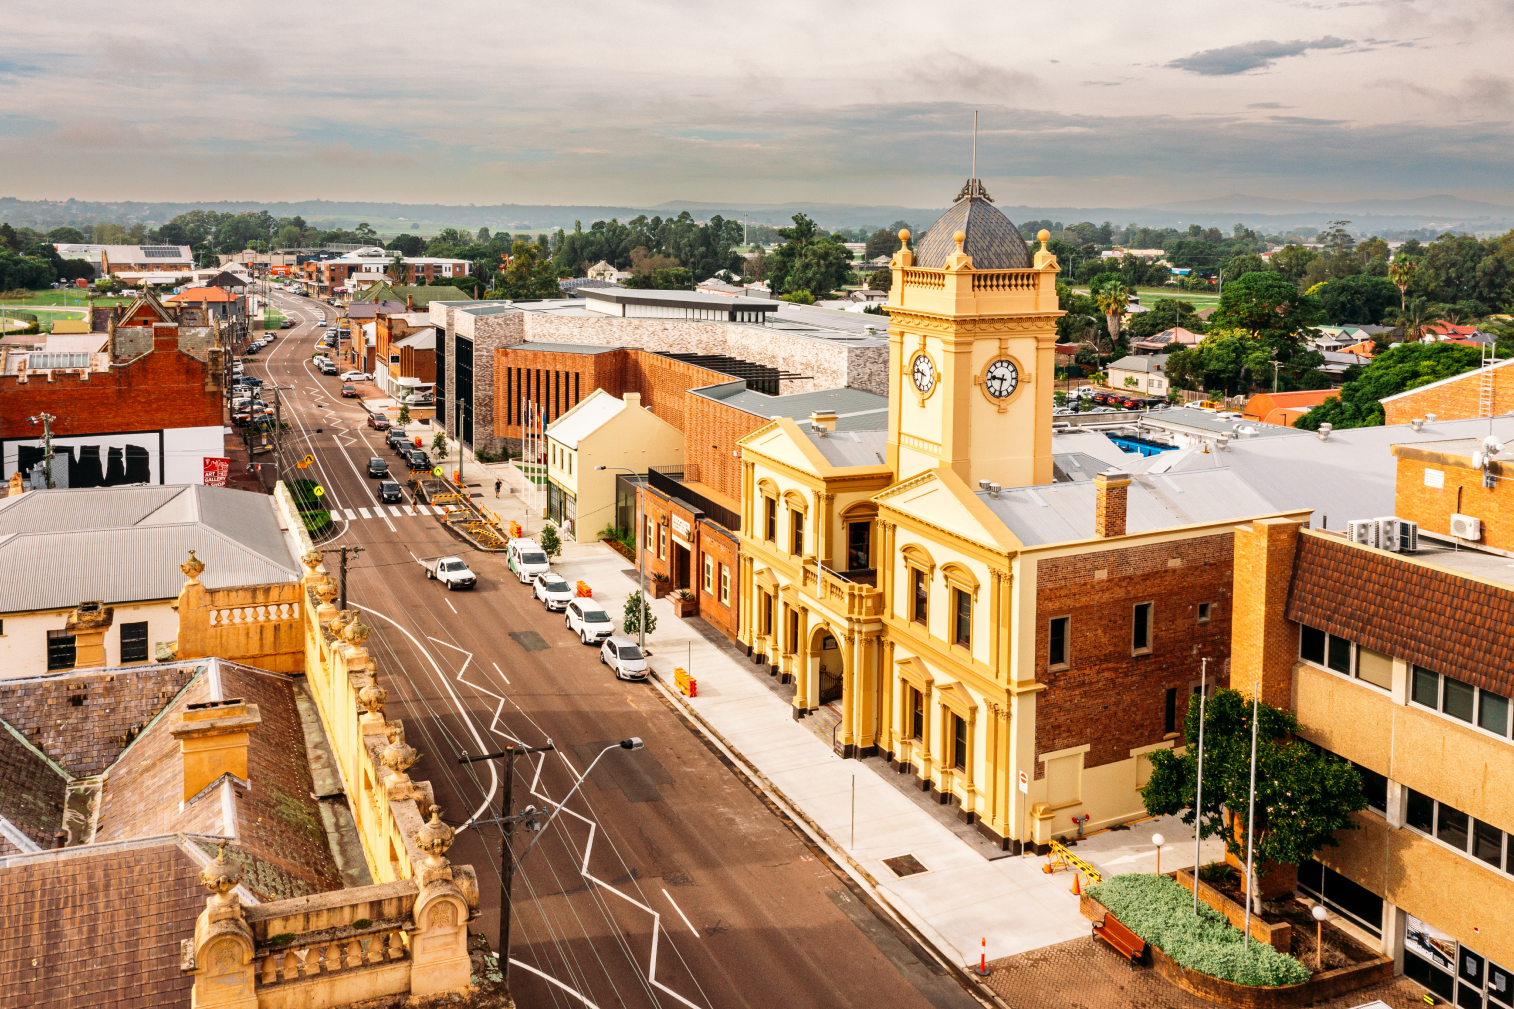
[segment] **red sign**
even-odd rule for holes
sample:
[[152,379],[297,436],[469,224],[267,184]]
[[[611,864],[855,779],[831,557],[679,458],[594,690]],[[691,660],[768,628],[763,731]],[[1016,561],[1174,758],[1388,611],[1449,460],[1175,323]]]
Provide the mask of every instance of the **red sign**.
[[230,462],[230,458],[212,457],[203,457],[203,482],[204,486],[222,487],[226,486]]

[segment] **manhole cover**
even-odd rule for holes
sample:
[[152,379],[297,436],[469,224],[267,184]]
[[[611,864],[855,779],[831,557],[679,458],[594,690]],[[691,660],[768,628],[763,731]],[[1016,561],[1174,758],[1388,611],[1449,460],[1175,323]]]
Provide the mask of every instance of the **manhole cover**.
[[883,859],[883,863],[897,876],[901,878],[916,874],[924,873],[929,871],[912,853]]
[[514,640],[527,652],[531,652],[549,649],[550,645],[543,636],[534,631],[520,631],[516,632],[509,632],[509,636]]

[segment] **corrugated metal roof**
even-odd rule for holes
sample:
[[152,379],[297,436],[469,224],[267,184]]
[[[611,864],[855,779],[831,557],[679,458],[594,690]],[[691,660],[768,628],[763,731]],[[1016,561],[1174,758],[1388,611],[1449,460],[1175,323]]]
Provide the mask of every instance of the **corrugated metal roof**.
[[185,581],[178,567],[192,548],[207,567],[201,581],[209,588],[294,581],[300,576],[269,499],[265,495],[223,488],[181,486],[36,491],[0,501],[0,613],[69,608],[88,600],[103,600],[108,604],[175,598]]
[[822,438],[812,429],[804,427],[805,434],[827,460],[837,466],[877,466],[886,464],[886,433],[880,430],[872,431],[834,431]]

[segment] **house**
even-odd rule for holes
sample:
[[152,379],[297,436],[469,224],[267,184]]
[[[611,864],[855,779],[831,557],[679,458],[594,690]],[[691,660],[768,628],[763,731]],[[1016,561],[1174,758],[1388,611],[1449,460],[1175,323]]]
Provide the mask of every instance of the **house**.
[[84,260],[94,267],[96,276],[103,277],[116,273],[165,273],[182,274],[193,271],[195,264],[190,246],[182,245],[144,246],[140,245],[110,245],[58,243],[53,246],[61,258]]
[[1165,373],[1168,354],[1152,354],[1127,356],[1108,364],[1107,371],[1109,386],[1117,390],[1127,390],[1150,395],[1166,395],[1171,387]]
[[1132,349],[1138,352],[1159,353],[1168,353],[1178,349],[1190,349],[1197,346],[1203,336],[1181,327],[1175,327],[1131,344]]
[[[434,350],[435,344],[429,313],[413,310],[413,304],[400,312],[383,310],[391,303],[379,303],[374,318],[375,358],[376,366],[373,372],[375,383],[384,394],[396,395],[400,385],[432,384],[435,380]],[[417,336],[429,338],[429,345],[424,341],[410,343],[411,372],[404,371],[403,354],[398,344]],[[424,356],[428,375],[423,382],[400,382],[401,378],[420,379],[419,375],[413,370],[419,362],[415,356],[418,351],[429,351]]]
[[135,483],[170,484],[203,483],[208,461],[225,459],[223,389],[230,332],[215,314],[206,319],[203,304],[166,305],[146,291],[127,307],[91,306],[91,340],[99,332],[104,351],[41,352],[8,345],[0,346],[0,472],[7,479],[17,472],[41,481],[44,455],[43,429],[28,418],[51,414],[52,478],[56,487],[112,486]]
[[614,523],[616,469],[627,468],[641,474],[656,466],[677,467],[683,458],[683,436],[679,430],[644,407],[639,394],[630,392],[619,398],[597,389],[545,428],[548,493],[547,517],[567,534],[585,542],[599,539],[599,531]]
[[[1508,636],[1497,631],[1514,618],[1514,583],[1507,560],[1514,543],[1511,512],[1497,487],[1514,471],[1514,455],[1484,443],[1482,428],[1475,437],[1391,445],[1397,483],[1390,508],[1363,503],[1341,514],[1338,529],[1353,519],[1368,519],[1347,536],[1285,520],[1260,521],[1236,532],[1232,684],[1296,715],[1300,738],[1355,765],[1368,807],[1352,816],[1356,825],[1297,868],[1297,887],[1368,933],[1401,972],[1456,1005],[1502,1005],[1513,985],[1514,937],[1492,923],[1496,910],[1514,905],[1511,789],[1514,761],[1508,698],[1514,694],[1514,651]],[[1375,518],[1388,514],[1417,526],[1413,538]]]
[[606,261],[601,260],[589,268],[586,273],[587,278],[592,280],[609,281],[616,279],[616,275],[621,272]]
[[[410,257],[374,246],[357,249],[334,258],[321,260],[311,259],[301,265],[303,280],[320,292],[327,293],[346,285],[355,274],[382,274],[390,281],[417,286],[425,286],[440,277],[464,277],[470,275],[471,263],[466,260],[431,257]],[[393,272],[397,267],[398,275]]]
[[163,305],[168,306],[193,305],[201,308],[207,317],[212,315],[226,322],[245,326],[247,311],[247,301],[245,295],[238,294],[233,288],[212,285],[186,288],[177,293],[163,298]]
[[48,672],[159,661],[178,635],[176,608],[181,581],[173,566],[143,569],[138,559],[167,553],[179,557],[192,550],[208,565],[207,588],[291,584],[300,578],[299,565],[267,495],[206,486],[129,486],[29,491],[0,500],[0,678],[35,676]]
[[1246,403],[1243,414],[1246,418],[1268,424],[1290,426],[1313,407],[1339,396],[1339,389],[1326,389],[1276,393],[1263,393],[1252,396]]

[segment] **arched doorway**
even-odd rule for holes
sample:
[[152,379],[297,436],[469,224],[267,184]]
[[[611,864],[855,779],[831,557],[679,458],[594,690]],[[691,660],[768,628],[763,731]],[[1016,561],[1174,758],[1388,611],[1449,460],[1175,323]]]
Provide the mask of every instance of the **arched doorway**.
[[836,638],[825,624],[815,629],[811,642],[811,654],[818,692],[817,700],[820,705],[842,700],[844,691],[844,652]]

